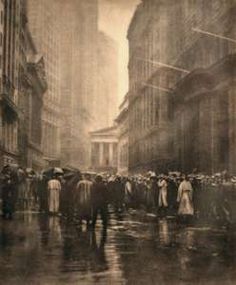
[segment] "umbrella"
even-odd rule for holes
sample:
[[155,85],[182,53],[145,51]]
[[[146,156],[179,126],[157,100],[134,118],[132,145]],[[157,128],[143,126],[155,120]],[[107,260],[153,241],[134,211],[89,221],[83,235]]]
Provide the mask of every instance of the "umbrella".
[[74,172],[75,173],[79,171],[79,169],[72,167],[63,167],[62,169],[64,173],[69,173]]
[[67,179],[66,180],[71,178],[77,174],[74,172],[68,172],[66,173],[65,173],[63,177],[65,178],[63,179]]
[[52,177],[54,173],[54,168],[51,167],[43,171],[43,175],[48,177]]
[[2,173],[6,173],[6,171],[10,170],[10,172],[16,174],[18,170],[19,166],[20,165],[14,164],[8,164],[4,166],[2,170]]
[[62,174],[63,176],[64,172],[61,168],[55,167],[53,171],[53,174]]

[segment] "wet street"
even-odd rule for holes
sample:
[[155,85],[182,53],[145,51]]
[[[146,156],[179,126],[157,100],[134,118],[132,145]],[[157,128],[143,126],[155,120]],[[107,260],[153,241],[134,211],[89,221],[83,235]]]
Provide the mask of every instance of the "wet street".
[[0,220],[0,277],[0,284],[11,285],[29,285],[112,284],[179,284],[216,284],[227,285],[236,284],[236,266],[235,253],[236,231],[207,226],[182,227],[177,225],[174,219],[156,219],[150,214],[132,212],[121,216],[112,215],[109,227],[105,232],[99,223],[95,232],[77,228],[73,225],[69,225],[58,217],[49,217],[36,213],[18,213],[13,221]]

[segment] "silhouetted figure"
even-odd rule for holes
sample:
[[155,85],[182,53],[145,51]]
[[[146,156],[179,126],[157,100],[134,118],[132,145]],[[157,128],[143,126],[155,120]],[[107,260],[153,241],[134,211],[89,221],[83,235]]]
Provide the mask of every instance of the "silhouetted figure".
[[18,179],[17,172],[13,170],[8,166],[5,166],[2,172],[2,206],[3,218],[8,219],[6,218],[11,219],[15,210],[15,206],[17,199],[17,187]]
[[107,225],[108,215],[108,192],[107,187],[103,181],[103,180],[102,176],[98,175],[95,180],[95,183],[93,184],[92,193],[92,224],[94,228],[96,225],[97,217],[99,213],[101,216],[102,222],[104,227],[108,226]]
[[93,183],[89,180],[91,179],[90,174],[86,173],[85,175],[84,173],[84,179],[79,182],[75,190],[74,197],[75,205],[79,220],[80,224],[84,219],[87,223],[87,227],[88,226],[90,225],[91,217],[91,196]]

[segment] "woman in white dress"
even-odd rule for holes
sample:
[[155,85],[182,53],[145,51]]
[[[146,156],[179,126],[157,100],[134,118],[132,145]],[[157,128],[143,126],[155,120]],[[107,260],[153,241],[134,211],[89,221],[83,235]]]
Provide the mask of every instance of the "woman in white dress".
[[193,200],[193,189],[191,184],[186,175],[185,177],[184,175],[183,180],[180,184],[178,189],[178,193],[177,202],[179,203],[178,214],[180,216],[184,218],[184,219],[193,217],[194,213]]
[[161,178],[158,183],[159,191],[159,196],[158,203],[159,209],[161,214],[166,215],[168,206],[167,197],[167,190],[168,184],[166,178],[166,176],[162,175]]
[[49,192],[48,199],[49,213],[52,214],[57,214],[59,211],[59,205],[61,188],[61,184],[58,177],[55,174],[54,177],[50,180],[48,182],[48,190]]

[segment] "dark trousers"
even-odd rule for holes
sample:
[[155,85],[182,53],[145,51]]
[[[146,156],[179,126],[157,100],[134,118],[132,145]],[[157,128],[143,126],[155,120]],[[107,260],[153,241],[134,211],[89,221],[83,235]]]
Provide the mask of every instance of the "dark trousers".
[[3,217],[5,218],[9,217],[7,218],[11,218],[14,212],[14,202],[10,199],[6,199],[5,201],[5,198],[2,202],[2,209]]
[[95,227],[97,219],[98,214],[102,215],[101,216],[102,221],[103,225],[103,226],[107,226],[108,216],[108,210],[107,206],[104,206],[100,207],[94,207],[92,213],[92,225]]

